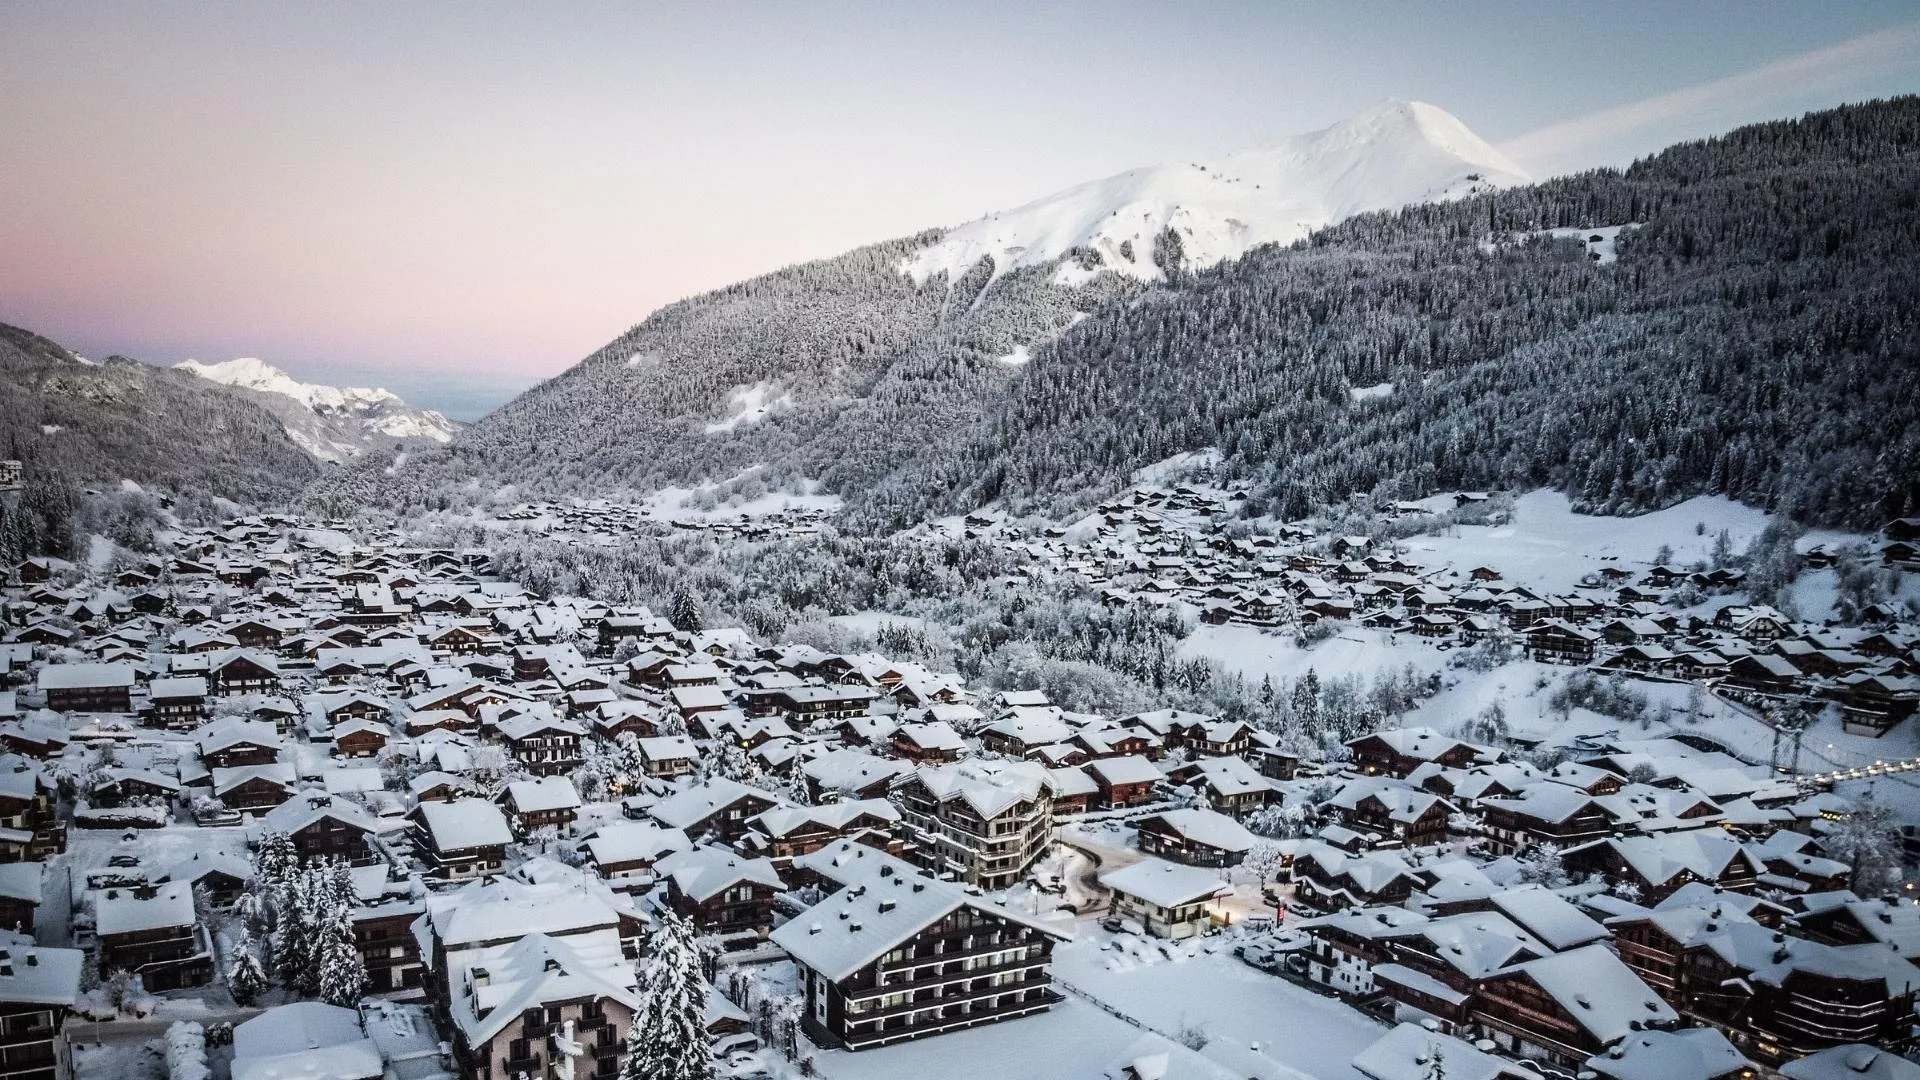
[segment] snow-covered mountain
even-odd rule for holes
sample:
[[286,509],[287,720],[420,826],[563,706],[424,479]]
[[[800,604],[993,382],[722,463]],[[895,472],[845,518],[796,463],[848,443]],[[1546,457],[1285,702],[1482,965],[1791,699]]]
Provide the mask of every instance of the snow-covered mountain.
[[198,377],[253,395],[279,419],[295,443],[322,461],[342,461],[356,456],[375,445],[423,441],[444,445],[459,429],[459,425],[435,411],[411,407],[390,391],[377,388],[336,387],[300,382],[283,371],[256,358],[245,358],[210,364],[188,359],[175,367]]
[[1072,286],[1108,269],[1151,282],[1164,276],[1155,249],[1169,228],[1179,237],[1178,265],[1194,270],[1236,257],[1263,243],[1292,243],[1316,229],[1359,213],[1456,198],[1531,181],[1516,165],[1444,110],[1421,102],[1386,102],[1326,129],[1207,163],[1150,166],[1080,185],[1023,206],[962,225],[906,260],[901,268],[919,282],[943,272],[956,281],[983,258],[993,258],[995,276],[1020,267],[1045,265],[1073,252],[1056,274],[1056,282]]

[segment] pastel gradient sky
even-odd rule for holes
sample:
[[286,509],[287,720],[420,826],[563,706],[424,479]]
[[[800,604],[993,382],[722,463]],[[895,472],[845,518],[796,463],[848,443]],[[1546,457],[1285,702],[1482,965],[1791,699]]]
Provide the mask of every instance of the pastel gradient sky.
[[1359,4],[1199,3],[577,4],[80,2],[0,6],[0,319],[36,330],[93,357],[118,352],[156,363],[259,356],[309,380],[386,384],[417,402],[470,418],[526,384],[566,368],[661,304],[783,265],[1019,204],[1067,185],[1147,163],[1213,156],[1326,125],[1387,97],[1425,100],[1446,108],[1539,175],[1628,160],[1674,140],[1847,101],[1920,90],[1920,11],[1909,0],[1791,4],[1653,0]]

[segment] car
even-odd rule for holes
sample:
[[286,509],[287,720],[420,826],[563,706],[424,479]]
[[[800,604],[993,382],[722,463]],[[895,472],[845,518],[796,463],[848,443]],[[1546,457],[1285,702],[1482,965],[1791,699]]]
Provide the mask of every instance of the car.
[[1100,920],[1100,925],[1102,929],[1112,933],[1119,933],[1123,931],[1124,924],[1124,920],[1117,916],[1109,916]]
[[727,1060],[734,1056],[746,1054],[756,1054],[763,1048],[759,1037],[749,1032],[745,1032],[720,1037],[711,1043],[715,1060]]

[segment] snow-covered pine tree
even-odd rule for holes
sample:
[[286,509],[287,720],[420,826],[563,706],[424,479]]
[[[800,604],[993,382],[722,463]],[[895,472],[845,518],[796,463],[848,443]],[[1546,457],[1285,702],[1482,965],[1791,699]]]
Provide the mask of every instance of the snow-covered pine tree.
[[300,869],[298,853],[287,834],[276,829],[262,834],[255,852],[253,876],[250,888],[265,901],[265,908],[272,913],[268,920],[277,917],[284,905],[287,893]]
[[233,960],[228,972],[229,988],[236,1002],[244,1006],[253,1002],[268,985],[268,976],[259,956],[251,932],[243,927],[240,936],[233,946]]
[[323,903],[315,873],[308,871],[297,874],[284,892],[287,902],[279,911],[274,953],[277,972],[282,982],[304,996],[314,996],[318,991],[318,967],[319,933],[324,924],[324,914],[320,909]]
[[337,1006],[352,1007],[358,1002],[366,986],[366,969],[354,943],[351,923],[344,909],[320,927],[319,947],[316,951],[317,993],[321,1000]]
[[643,972],[643,996],[629,1032],[622,1080],[714,1080],[714,1064],[704,1025],[708,989],[691,924],[672,912],[665,912],[653,942],[655,950]]
[[675,595],[669,619],[676,629],[690,633],[700,633],[704,628],[704,609],[698,596],[691,588],[683,587]]

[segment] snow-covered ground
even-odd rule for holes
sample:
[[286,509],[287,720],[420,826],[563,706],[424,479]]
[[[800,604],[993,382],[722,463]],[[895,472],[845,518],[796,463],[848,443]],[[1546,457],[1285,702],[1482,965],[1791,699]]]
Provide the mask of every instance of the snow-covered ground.
[[776,383],[763,381],[755,384],[736,387],[730,391],[724,403],[723,419],[707,423],[703,429],[707,435],[734,431],[742,427],[752,426],[773,413],[793,408],[792,393],[780,389]]
[[[1407,558],[1432,568],[1449,567],[1462,574],[1482,564],[1497,569],[1509,583],[1557,592],[1572,590],[1584,576],[1610,564],[1645,570],[1663,545],[1670,546],[1677,564],[1686,565],[1710,557],[1717,533],[1726,529],[1735,551],[1742,551],[1766,527],[1766,512],[1718,496],[1698,497],[1663,510],[1632,517],[1610,517],[1575,514],[1565,494],[1542,489],[1519,496],[1510,522],[1495,526],[1454,526],[1441,536],[1417,536],[1399,543]],[[1838,532],[1809,533],[1804,542],[1852,542],[1860,537]]]

